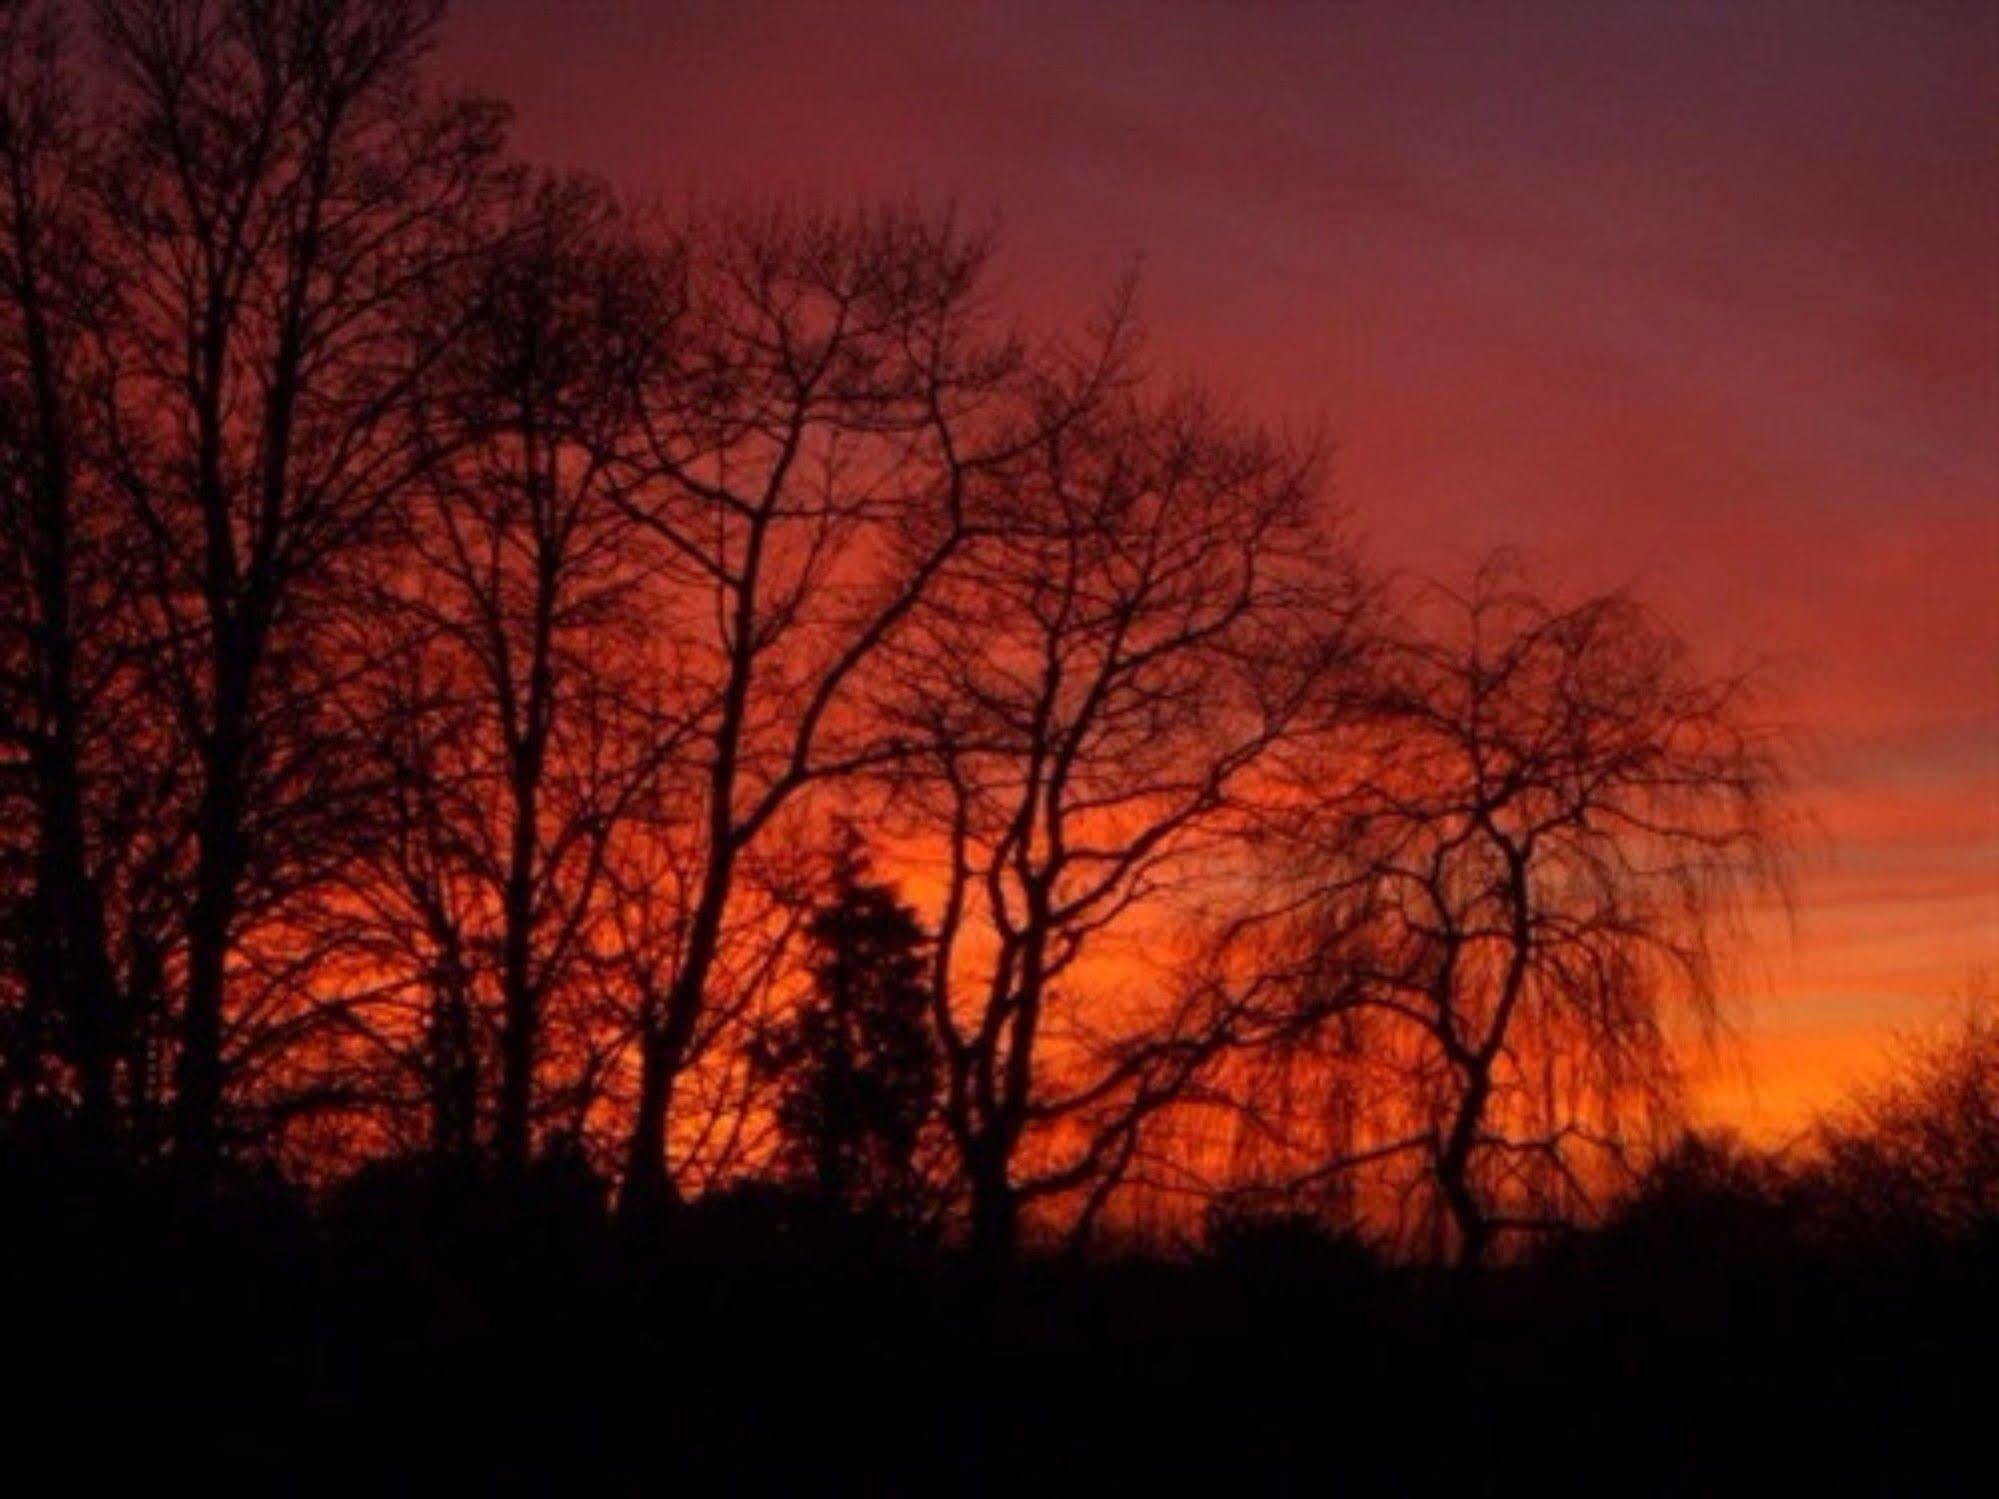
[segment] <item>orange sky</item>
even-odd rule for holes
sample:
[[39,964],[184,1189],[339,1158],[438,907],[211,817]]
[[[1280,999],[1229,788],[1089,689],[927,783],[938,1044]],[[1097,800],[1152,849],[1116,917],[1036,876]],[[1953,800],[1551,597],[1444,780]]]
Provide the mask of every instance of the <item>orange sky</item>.
[[1738,1063],[1708,1088],[1711,1109],[1779,1134],[1869,1066],[1885,1030],[1936,1015],[1980,967],[1999,973],[1999,10],[1987,3],[1846,3],[1342,4],[1256,0],[822,0],[459,0],[445,63],[452,79],[514,100],[526,151],[667,197],[742,189],[951,197],[1004,220],[1013,293],[1029,310],[1072,311],[1142,256],[1145,312],[1160,351],[1278,418],[1323,419],[1339,442],[1338,487],[1388,563],[1441,566],[1510,540],[1587,582],[1635,581],[1670,607],[1715,659],[1773,658],[1813,753],[1807,794],[1821,830],[1805,850],[1795,942],[1772,924]]

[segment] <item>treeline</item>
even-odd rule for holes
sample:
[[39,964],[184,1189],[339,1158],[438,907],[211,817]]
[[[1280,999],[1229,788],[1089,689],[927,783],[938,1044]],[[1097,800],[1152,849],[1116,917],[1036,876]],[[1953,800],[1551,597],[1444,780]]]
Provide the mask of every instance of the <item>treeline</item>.
[[1673,1130],[1682,1045],[1713,1020],[1733,918],[1781,875],[1784,757],[1745,677],[1707,675],[1665,623],[1628,596],[1549,593],[1504,557],[1449,585],[1411,582],[1371,565],[1328,496],[1322,452],[1151,366],[1126,288],[1081,327],[1029,330],[1002,303],[991,236],[915,205],[636,210],[604,186],[521,163],[496,102],[438,93],[423,74],[442,8],[428,0],[14,0],[0,9],[0,798],[0,1105],[15,1139],[61,1138],[201,1194],[253,1167],[319,1187],[383,1159],[503,1186],[571,1166],[607,1183],[632,1221],[751,1178],[1005,1259],[1030,1231],[1070,1240],[1163,1214],[1299,1212],[1361,1227],[1378,1242],[1477,1261],[1503,1240],[1583,1218]]
[[[675,1214],[668,1231],[634,1233],[610,1217],[601,1179],[576,1157],[543,1151],[506,1192],[474,1161],[378,1161],[319,1193],[238,1171],[197,1202],[136,1162],[13,1149],[0,1155],[0,1192],[12,1230],[0,1255],[0,1305],[24,1388],[14,1401],[9,1470],[73,1487],[88,1477],[197,1474],[263,1490],[647,1491],[670,1477],[734,1489],[1011,1492],[1034,1480],[1116,1469],[1172,1493],[1227,1479],[1404,1493],[1412,1480],[1499,1492],[1734,1492],[1778,1478],[1870,1492],[1977,1492],[1992,1410],[1991,1340],[1999,1327],[1994,1019],[1977,1006],[1960,1027],[1917,1046],[1805,1147],[1770,1154],[1712,1137],[1683,1141],[1590,1230],[1545,1236],[1477,1276],[1386,1259],[1352,1234],[1303,1211],[1229,1205],[1177,1253],[1026,1258],[1000,1278],[898,1225],[771,1182],[712,1191]],[[895,926],[871,900],[859,927]]]

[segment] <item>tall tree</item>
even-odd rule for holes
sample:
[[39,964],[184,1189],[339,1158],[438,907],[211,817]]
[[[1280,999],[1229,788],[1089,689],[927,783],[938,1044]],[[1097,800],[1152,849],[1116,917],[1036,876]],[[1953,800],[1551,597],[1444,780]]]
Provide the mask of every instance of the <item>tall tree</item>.
[[673,639],[698,711],[693,753],[702,770],[688,921],[675,972],[641,1022],[638,1091],[624,1165],[623,1203],[638,1211],[672,1196],[668,1127],[674,1090],[702,1024],[742,861],[770,825],[808,789],[897,754],[870,726],[856,687],[978,525],[983,492],[1042,428],[1080,401],[1094,371],[1036,380],[1017,338],[996,326],[983,289],[991,246],[942,217],[902,209],[839,214],[784,209],[724,216],[701,224],[691,238],[690,287],[677,370],[657,387],[646,415],[643,482],[629,501],[633,514],[669,553],[677,587],[659,622]]
[[465,278],[461,337],[439,365],[425,414],[441,457],[403,513],[402,556],[387,599],[404,657],[386,680],[384,732],[376,739],[392,828],[364,875],[380,932],[398,942],[421,996],[434,1145],[450,1153],[471,1148],[487,1032],[492,1036],[491,1148],[502,1167],[518,1172],[530,1155],[551,1006],[575,990],[592,943],[614,831],[673,747],[672,704],[653,712],[645,614],[654,572],[646,539],[614,497],[628,472],[636,397],[653,365],[670,355],[677,280],[671,254],[647,248],[601,189],[553,180],[526,187],[496,231],[497,245]]
[[24,988],[8,1057],[11,1088],[35,1093],[47,1052],[61,1056],[88,1127],[106,1133],[112,1124],[122,1004],[93,838],[91,762],[111,686],[115,537],[90,457],[93,406],[105,373],[99,340],[115,291],[97,254],[98,228],[90,193],[97,141],[84,112],[61,15],[52,5],[17,0],[0,9],[0,409],[0,548],[5,550],[5,735],[23,761],[28,893],[20,921]]
[[1044,440],[1010,491],[1005,513],[966,555],[896,658],[896,701],[908,738],[927,747],[925,770],[910,799],[918,834],[944,846],[947,870],[935,926],[934,1021],[947,1066],[945,1117],[958,1150],[977,1252],[995,1262],[1013,1254],[1023,1204],[1088,1188],[1098,1206],[1139,1143],[1137,1133],[1236,1039],[1237,1008],[1219,988],[1092,975],[1086,959],[1170,910],[1175,886],[1201,866],[1225,883],[1231,844],[1255,819],[1257,776],[1350,661],[1360,598],[1353,556],[1319,511],[1316,455],[1234,420],[1200,397],[1146,398],[1126,393]]
[[106,221],[129,301],[120,327],[113,435],[118,482],[144,529],[162,708],[190,747],[197,782],[174,1078],[174,1149],[195,1181],[210,1172],[221,1148],[232,1035],[229,984],[245,921],[281,910],[292,893],[322,880],[340,845],[349,768],[333,693],[345,666],[332,631],[396,511],[433,457],[412,416],[421,381],[458,332],[414,315],[469,251],[499,179],[502,111],[484,102],[427,97],[415,74],[440,19],[436,0],[107,0],[96,8],[113,90]]

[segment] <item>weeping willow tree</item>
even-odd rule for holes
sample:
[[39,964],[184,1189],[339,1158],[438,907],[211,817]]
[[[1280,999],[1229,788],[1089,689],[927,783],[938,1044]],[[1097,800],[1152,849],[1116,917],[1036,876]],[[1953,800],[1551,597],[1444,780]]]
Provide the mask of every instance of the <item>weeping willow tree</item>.
[[1500,1236],[1569,1223],[1680,1114],[1685,1041],[1714,1036],[1724,1019],[1724,963],[1750,902],[1783,889],[1785,757],[1780,736],[1760,719],[1752,678],[1704,674],[1683,641],[1656,615],[1623,592],[1562,602],[1537,592],[1517,560],[1501,556],[1458,587],[1431,586],[1410,598],[1379,648],[1364,730],[1297,767],[1299,795],[1284,845],[1302,892],[1294,919],[1305,946],[1294,975],[1303,1018],[1292,1043],[1257,1060],[1255,1135],[1291,1166],[1290,1186],[1340,1181],[1347,1200],[1389,1218],[1393,1233],[1478,1264]]

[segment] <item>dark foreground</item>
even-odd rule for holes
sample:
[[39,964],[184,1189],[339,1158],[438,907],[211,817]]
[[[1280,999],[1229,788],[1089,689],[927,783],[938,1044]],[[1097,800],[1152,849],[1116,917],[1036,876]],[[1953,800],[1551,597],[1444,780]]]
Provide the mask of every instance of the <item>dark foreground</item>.
[[123,1172],[14,1156],[6,1165],[6,1328],[17,1392],[7,1409],[9,1467],[23,1493],[184,1474],[211,1492],[1004,1493],[1090,1481],[1101,1491],[1709,1494],[1735,1492],[1992,1492],[1999,1271],[1994,1239],[1815,1244],[1739,1205],[1672,1223],[1631,1223],[1474,1281],[1380,1266],[1350,1245],[1279,1226],[1176,1261],[1030,1262],[995,1287],[946,1255],[765,1197],[690,1210],[644,1234],[614,1229],[587,1181],[545,1178],[516,1191],[407,1171],[377,1173],[310,1210],[290,1191],[242,1179],[192,1209],[181,1194]]

